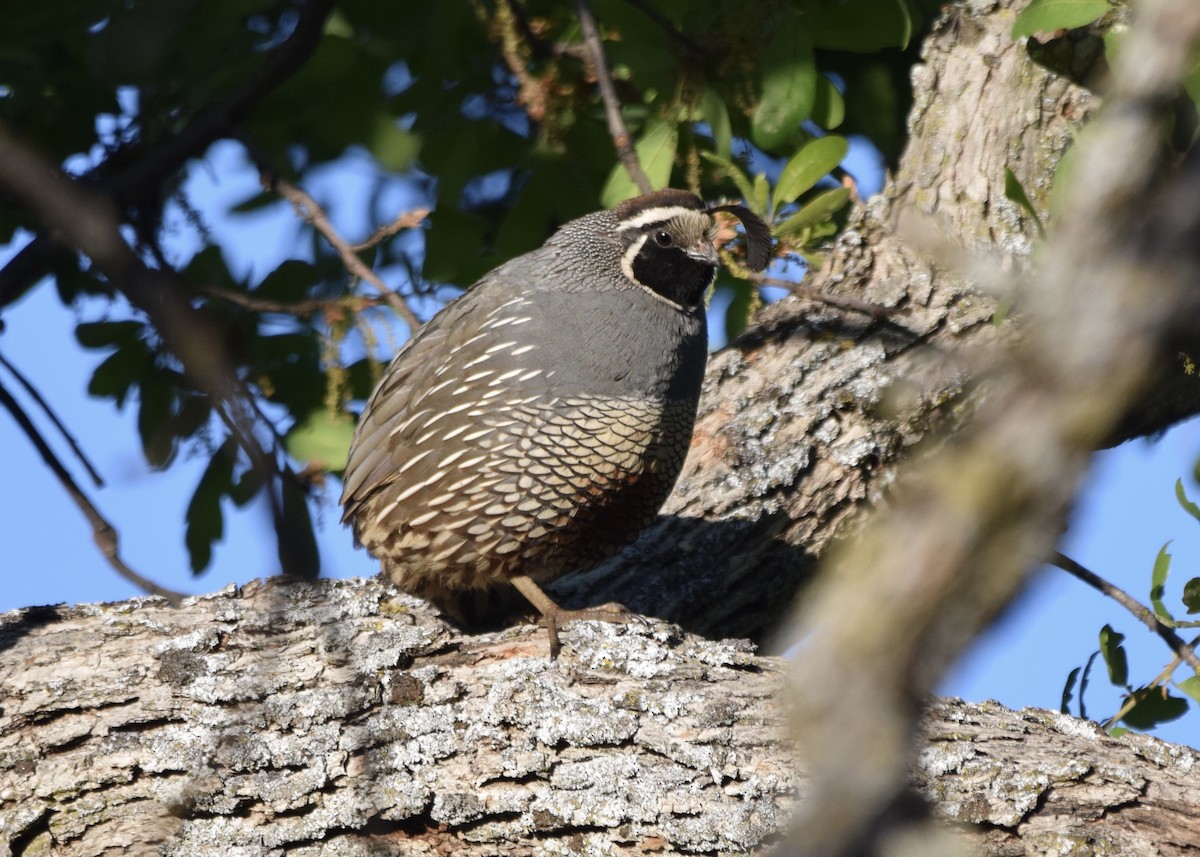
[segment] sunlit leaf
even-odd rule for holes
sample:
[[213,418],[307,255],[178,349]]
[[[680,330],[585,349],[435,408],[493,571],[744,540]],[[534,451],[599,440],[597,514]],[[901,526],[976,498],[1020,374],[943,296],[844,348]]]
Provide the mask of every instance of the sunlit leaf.
[[1029,198],[1023,186],[1012,170],[1006,166],[1005,171],[1005,197],[1019,205],[1030,217],[1034,223],[1040,237],[1045,238],[1045,231],[1042,221]]
[[846,139],[834,134],[810,140],[790,159],[781,172],[775,188],[775,203],[776,207],[794,202],[798,197],[809,190],[841,163],[848,153],[849,144]]
[[1012,28],[1013,39],[1042,33],[1049,33],[1081,27],[1094,22],[1112,7],[1107,0],[1032,0],[1029,4],[1018,16]]
[[799,18],[787,17],[779,26],[763,52],[762,59],[763,75],[760,100],[752,118],[751,137],[755,144],[766,150],[773,150],[787,143],[799,129],[802,122],[810,117],[815,103],[818,74],[815,63],[811,38]]
[[[654,189],[666,187],[669,181],[674,161],[678,139],[677,127],[674,123],[658,119],[653,119],[647,122],[645,129],[635,148],[642,168]],[[639,195],[640,191],[618,160],[609,176],[601,195],[601,202],[604,207],[610,208],[624,200]]]
[[1171,556],[1167,551],[1171,541],[1169,541],[1162,546],[1156,557],[1152,572],[1152,584],[1150,592],[1150,599],[1155,613],[1162,619],[1169,621],[1174,620],[1162,600],[1165,586],[1170,570]]
[[806,228],[830,217],[844,207],[850,198],[849,188],[840,187],[821,193],[805,204],[799,211],[776,226],[773,231],[776,236],[782,240],[786,240],[799,234]]
[[1177,683],[1177,687],[1195,701],[1200,703],[1200,675],[1195,675]]
[[730,157],[732,146],[732,134],[729,113],[724,101],[716,91],[711,88],[705,91],[700,103],[701,112],[704,119],[710,126],[716,153],[721,156],[726,158]]
[[748,205],[752,205],[754,194],[754,186],[747,174],[733,159],[721,157],[708,152],[700,153],[704,159],[717,166],[725,176],[729,178],[735,184],[742,198]]
[[354,420],[346,414],[331,414],[327,409],[312,412],[307,418],[293,426],[285,436],[285,446],[289,454],[296,460],[334,472],[339,472],[344,469],[355,426]]
[[822,74],[817,80],[816,96],[812,110],[812,119],[817,125],[826,130],[832,130],[841,125],[845,118],[846,107],[845,100],[841,92],[835,84]]
[[1193,502],[1188,498],[1181,479],[1177,479],[1175,486],[1175,492],[1176,498],[1182,509],[1195,519],[1200,522],[1200,506]]

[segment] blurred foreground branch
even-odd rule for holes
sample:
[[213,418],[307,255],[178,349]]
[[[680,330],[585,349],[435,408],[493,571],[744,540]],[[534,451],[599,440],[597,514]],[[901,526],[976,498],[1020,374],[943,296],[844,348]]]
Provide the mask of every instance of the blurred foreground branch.
[[1195,149],[1174,176],[1158,140],[1200,35],[1200,7],[1190,0],[1154,0],[1140,4],[1114,70],[1115,89],[1080,147],[1076,185],[1023,298],[1023,337],[1004,351],[977,355],[977,363],[993,367],[989,395],[967,428],[904,480],[891,510],[840,549],[800,610],[796,631],[804,641],[797,674],[803,756],[814,777],[796,840],[811,857],[896,853],[920,834],[904,801],[923,701],[948,664],[1022,590],[1028,568],[1052,550],[1092,451],[1113,431],[1136,402],[1156,360],[1198,312],[1195,283],[1200,281],[1200,154]]

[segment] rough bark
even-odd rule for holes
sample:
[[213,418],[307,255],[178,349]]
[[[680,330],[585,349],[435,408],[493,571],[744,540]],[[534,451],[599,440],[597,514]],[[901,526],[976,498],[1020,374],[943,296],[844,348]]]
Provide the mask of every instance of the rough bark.
[[[1009,288],[1026,266],[1036,228],[1021,207],[1004,197],[1006,167],[1018,177],[1044,220],[1057,163],[1099,101],[1079,83],[1096,59],[1095,37],[1073,34],[1037,52],[1071,68],[1069,78],[1031,60],[1028,42],[1010,38],[1019,0],[979,0],[952,6],[925,42],[921,63],[913,71],[915,102],[909,121],[910,140],[897,172],[882,194],[857,208],[812,286],[900,311],[889,323],[796,298],[769,307],[744,336],[711,360],[691,455],[664,517],[627,554],[591,572],[561,580],[553,589],[570,605],[618,601],[701,634],[765,639],[780,621],[831,542],[846,535],[882,499],[917,442],[952,433],[988,391],[987,359],[1020,336],[1020,294],[1010,320],[995,326],[996,289]],[[1200,386],[1177,355],[1200,353],[1200,331],[1170,350],[1158,382],[1109,442],[1158,431],[1200,410]]]
[[[629,627],[587,622],[568,625],[562,659],[548,663],[544,632],[530,625],[471,638],[455,637],[422,603],[373,580],[290,585],[278,580],[190,600],[177,610],[154,598],[68,608],[32,608],[0,616],[0,686],[6,688],[0,716],[0,854],[310,855],[759,854],[787,824],[797,784],[780,696],[786,663],[753,655],[747,643],[704,641],[661,623]],[[931,706],[917,781],[941,816],[955,821],[984,854],[1184,854],[1200,837],[1200,753],[1144,737],[1108,738],[1093,725],[1051,712],[945,700]]]

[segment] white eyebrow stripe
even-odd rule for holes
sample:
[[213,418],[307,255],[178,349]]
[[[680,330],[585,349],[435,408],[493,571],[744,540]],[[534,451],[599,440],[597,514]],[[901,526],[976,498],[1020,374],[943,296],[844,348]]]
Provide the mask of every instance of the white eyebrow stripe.
[[648,209],[630,218],[620,221],[619,228],[624,229],[636,228],[658,222],[666,222],[674,218],[687,213],[704,214],[702,210],[677,206],[660,206]]

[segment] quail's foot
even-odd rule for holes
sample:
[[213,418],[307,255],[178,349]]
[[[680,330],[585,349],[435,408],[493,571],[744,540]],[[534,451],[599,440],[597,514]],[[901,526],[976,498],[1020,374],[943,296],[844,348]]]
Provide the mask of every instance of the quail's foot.
[[552,600],[532,579],[526,576],[518,576],[511,579],[512,584],[531,602],[542,615],[542,620],[548,630],[550,661],[556,660],[561,648],[558,630],[570,621],[602,621],[623,624],[640,623],[645,622],[644,618],[618,603],[612,602],[589,608],[579,609],[565,609]]

